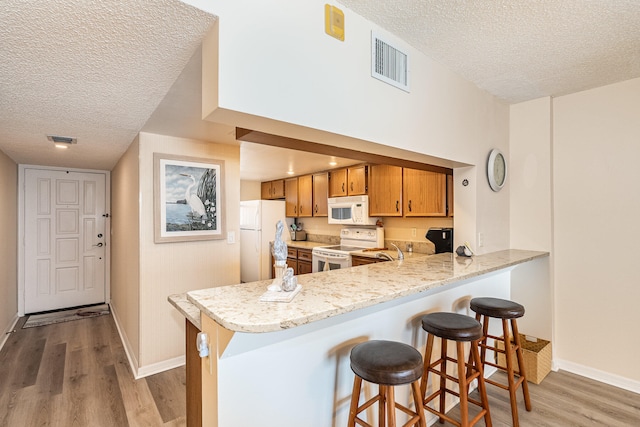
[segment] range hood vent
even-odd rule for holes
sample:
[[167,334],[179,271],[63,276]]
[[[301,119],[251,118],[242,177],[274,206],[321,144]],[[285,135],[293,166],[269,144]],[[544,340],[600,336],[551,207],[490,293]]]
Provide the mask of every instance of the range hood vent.
[[405,91],[409,93],[409,59],[408,55],[381,38],[380,35],[372,31],[372,47],[371,76]]

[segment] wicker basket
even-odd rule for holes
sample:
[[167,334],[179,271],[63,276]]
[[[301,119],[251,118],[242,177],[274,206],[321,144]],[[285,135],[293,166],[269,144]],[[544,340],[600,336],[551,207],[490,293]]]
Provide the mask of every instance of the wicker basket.
[[[522,347],[526,375],[528,381],[538,384],[544,379],[551,369],[551,357],[552,359],[551,343],[546,340],[535,338],[535,342],[529,339],[523,334],[519,334]],[[498,357],[498,365],[506,367],[506,359],[505,354],[497,353]],[[496,340],[496,347],[500,349],[504,349],[504,342]],[[513,358],[514,370],[517,365],[516,356],[514,353]]]

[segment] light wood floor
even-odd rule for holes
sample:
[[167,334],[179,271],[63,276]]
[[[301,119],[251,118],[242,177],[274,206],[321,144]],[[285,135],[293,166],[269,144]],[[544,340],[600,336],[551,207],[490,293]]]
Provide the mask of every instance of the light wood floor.
[[[136,426],[185,426],[185,375],[183,367],[139,380],[134,380],[111,315],[34,328],[20,329],[26,319],[22,319],[0,353],[0,427],[58,426],[62,427],[77,426],[107,427]],[[521,427],[597,426],[616,427],[640,426],[640,395],[626,391],[565,372],[551,372],[540,385],[530,384],[533,412],[525,412],[521,393],[518,394]],[[504,391],[488,385],[492,423],[495,427],[512,426],[508,395]],[[456,417],[457,407],[450,412]]]
[[136,381],[133,377],[111,314],[97,317],[27,329],[21,329],[26,318],[21,318],[0,354],[0,427],[58,426],[62,427],[79,426],[113,427],[132,426],[186,426],[185,379],[185,368],[179,368]]

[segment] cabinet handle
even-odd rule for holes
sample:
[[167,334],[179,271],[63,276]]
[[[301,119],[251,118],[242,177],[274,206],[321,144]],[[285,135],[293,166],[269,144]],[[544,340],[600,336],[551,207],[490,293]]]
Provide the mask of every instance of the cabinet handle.
[[408,205],[408,209],[410,213],[412,210],[411,204],[411,200],[409,200]]
[[302,206],[300,206],[299,209],[299,213],[302,214]]
[[399,201],[396,201],[396,212],[399,212]]
[[352,182],[351,181],[350,186],[351,191],[355,190],[354,189],[354,183]]
[[318,206],[316,203],[315,208],[315,213],[318,213]]
[[343,181],[342,186],[342,191],[344,194],[345,190],[345,184]]
[[294,214],[297,214],[297,206],[294,206]]

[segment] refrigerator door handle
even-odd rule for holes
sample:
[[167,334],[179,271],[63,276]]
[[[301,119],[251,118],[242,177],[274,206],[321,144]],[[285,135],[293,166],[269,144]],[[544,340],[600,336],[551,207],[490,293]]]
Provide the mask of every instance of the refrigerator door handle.
[[255,237],[255,245],[254,243],[256,253],[260,254],[260,236],[259,232],[255,232],[257,233],[254,233]]

